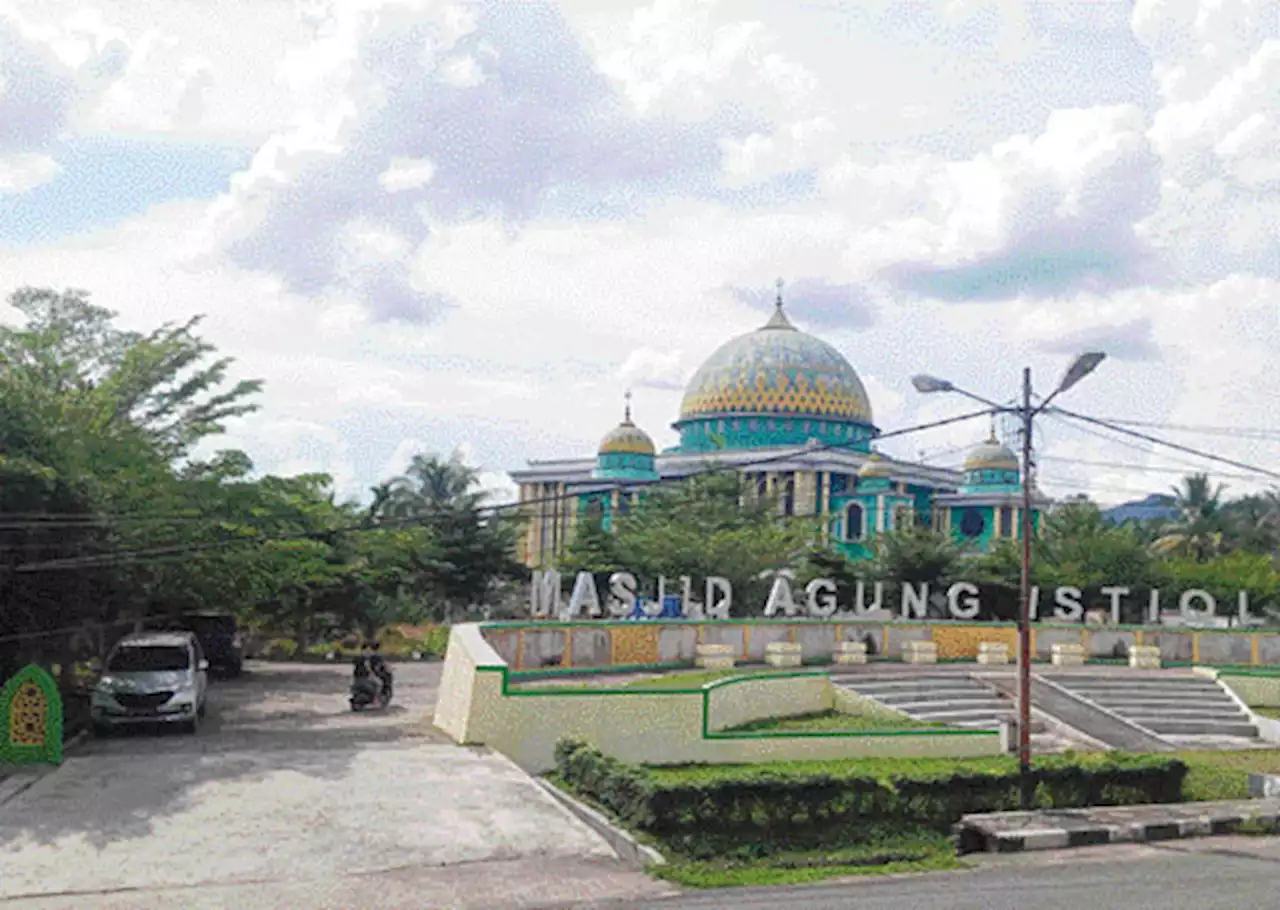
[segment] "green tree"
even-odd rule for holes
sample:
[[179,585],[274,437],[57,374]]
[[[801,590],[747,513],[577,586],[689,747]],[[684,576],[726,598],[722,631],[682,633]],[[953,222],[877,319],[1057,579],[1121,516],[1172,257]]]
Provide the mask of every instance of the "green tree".
[[1223,486],[1213,487],[1208,474],[1200,473],[1187,476],[1181,486],[1173,488],[1179,519],[1153,544],[1158,553],[1183,556],[1202,561],[1221,551],[1223,543],[1223,520],[1221,512]]

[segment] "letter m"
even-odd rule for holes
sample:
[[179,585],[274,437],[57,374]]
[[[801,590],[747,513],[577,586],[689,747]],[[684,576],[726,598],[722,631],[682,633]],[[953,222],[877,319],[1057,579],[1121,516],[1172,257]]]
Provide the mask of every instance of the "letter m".
[[561,582],[560,575],[556,570],[533,571],[530,598],[530,615],[536,618],[555,616],[559,614],[561,595]]

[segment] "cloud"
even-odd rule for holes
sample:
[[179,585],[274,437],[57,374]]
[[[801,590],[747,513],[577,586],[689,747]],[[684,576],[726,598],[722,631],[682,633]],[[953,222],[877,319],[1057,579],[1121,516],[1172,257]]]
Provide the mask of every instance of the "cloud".
[[1143,316],[1119,324],[1090,326],[1066,333],[1039,343],[1036,347],[1045,352],[1073,356],[1090,351],[1102,351],[1109,357],[1125,360],[1149,361],[1159,359],[1160,351],[1154,337],[1154,326],[1150,316]]
[[[869,293],[861,285],[833,283],[823,278],[801,278],[784,286],[783,294],[786,311],[795,321],[816,329],[856,329],[869,327],[875,323],[875,308]],[[731,287],[727,288],[736,298],[763,313],[773,312],[777,293],[775,289]]]
[[277,274],[298,294],[336,292],[354,295],[382,317],[426,322],[440,315],[439,295],[386,268],[372,281],[345,272],[336,264],[335,243],[350,222],[366,220],[400,236],[416,252],[442,224],[494,216],[515,227],[542,216],[611,217],[634,212],[644,199],[663,192],[714,192],[720,159],[718,125],[638,117],[627,110],[551,4],[538,0],[449,5],[397,0],[366,3],[362,13],[339,6],[327,11],[317,44],[286,62],[285,76],[296,81],[301,94],[323,100],[300,125],[269,139],[210,212],[211,246],[239,266]]
[[51,156],[35,153],[19,153],[0,158],[0,195],[9,194],[22,194],[54,179],[60,171],[58,163]]
[[645,387],[670,391],[683,391],[692,371],[685,368],[681,351],[663,351],[648,347],[633,349],[619,371],[619,375],[629,387]]
[[[1081,289],[1102,291],[1134,285],[1149,276],[1149,253],[1134,232],[1134,223],[1154,209],[1158,200],[1158,160],[1149,143],[1143,113],[1133,105],[1054,111],[1040,136],[1015,136],[970,161],[941,164],[919,176],[900,206],[903,232],[925,254],[889,264],[881,274],[892,284],[910,293],[957,301],[1010,299],[1021,296],[1062,296]],[[928,191],[932,202],[920,197]]]
[[65,64],[48,44],[29,35],[16,20],[0,15],[0,152],[20,152],[43,148],[62,133],[73,108],[83,91],[74,68]]

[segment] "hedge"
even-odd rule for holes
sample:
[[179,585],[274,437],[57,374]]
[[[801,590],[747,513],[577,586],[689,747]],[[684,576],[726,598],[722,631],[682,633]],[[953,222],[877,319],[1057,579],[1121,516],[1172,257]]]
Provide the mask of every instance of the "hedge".
[[[885,771],[885,763],[872,763],[867,773],[829,774],[745,775],[684,783],[660,780],[643,767],[625,764],[581,742],[562,739],[556,749],[557,775],[577,792],[614,813],[624,824],[655,836],[670,847],[693,857],[760,851],[778,847],[860,842],[881,837],[886,832],[921,829],[948,833],[964,814],[1018,809],[1021,783],[1015,762],[976,764],[974,769],[916,772],[908,759],[899,770]],[[1033,767],[1037,807],[1050,808],[1178,802],[1188,766],[1174,757],[1112,754],[1084,759],[1061,756],[1045,756]]]

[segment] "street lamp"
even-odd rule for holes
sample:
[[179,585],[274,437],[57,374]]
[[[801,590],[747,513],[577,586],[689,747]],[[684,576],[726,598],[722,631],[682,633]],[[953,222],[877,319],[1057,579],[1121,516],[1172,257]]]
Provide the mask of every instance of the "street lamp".
[[[1030,771],[1031,749],[1030,731],[1031,703],[1030,584],[1032,520],[1031,471],[1032,430],[1035,416],[1044,410],[1052,399],[1071,388],[1095,370],[1105,357],[1103,352],[1088,352],[1077,357],[1052,393],[1033,409],[1031,405],[1031,368],[1024,368],[1022,405],[1017,411],[1022,424],[1021,481],[1022,506],[1021,525],[1022,544],[1020,590],[1018,672],[1018,718],[1019,760],[1022,809],[1030,809],[1033,796]],[[912,384],[920,393],[953,392],[1003,410],[999,405],[956,386],[949,381],[925,374],[912,377]]]

